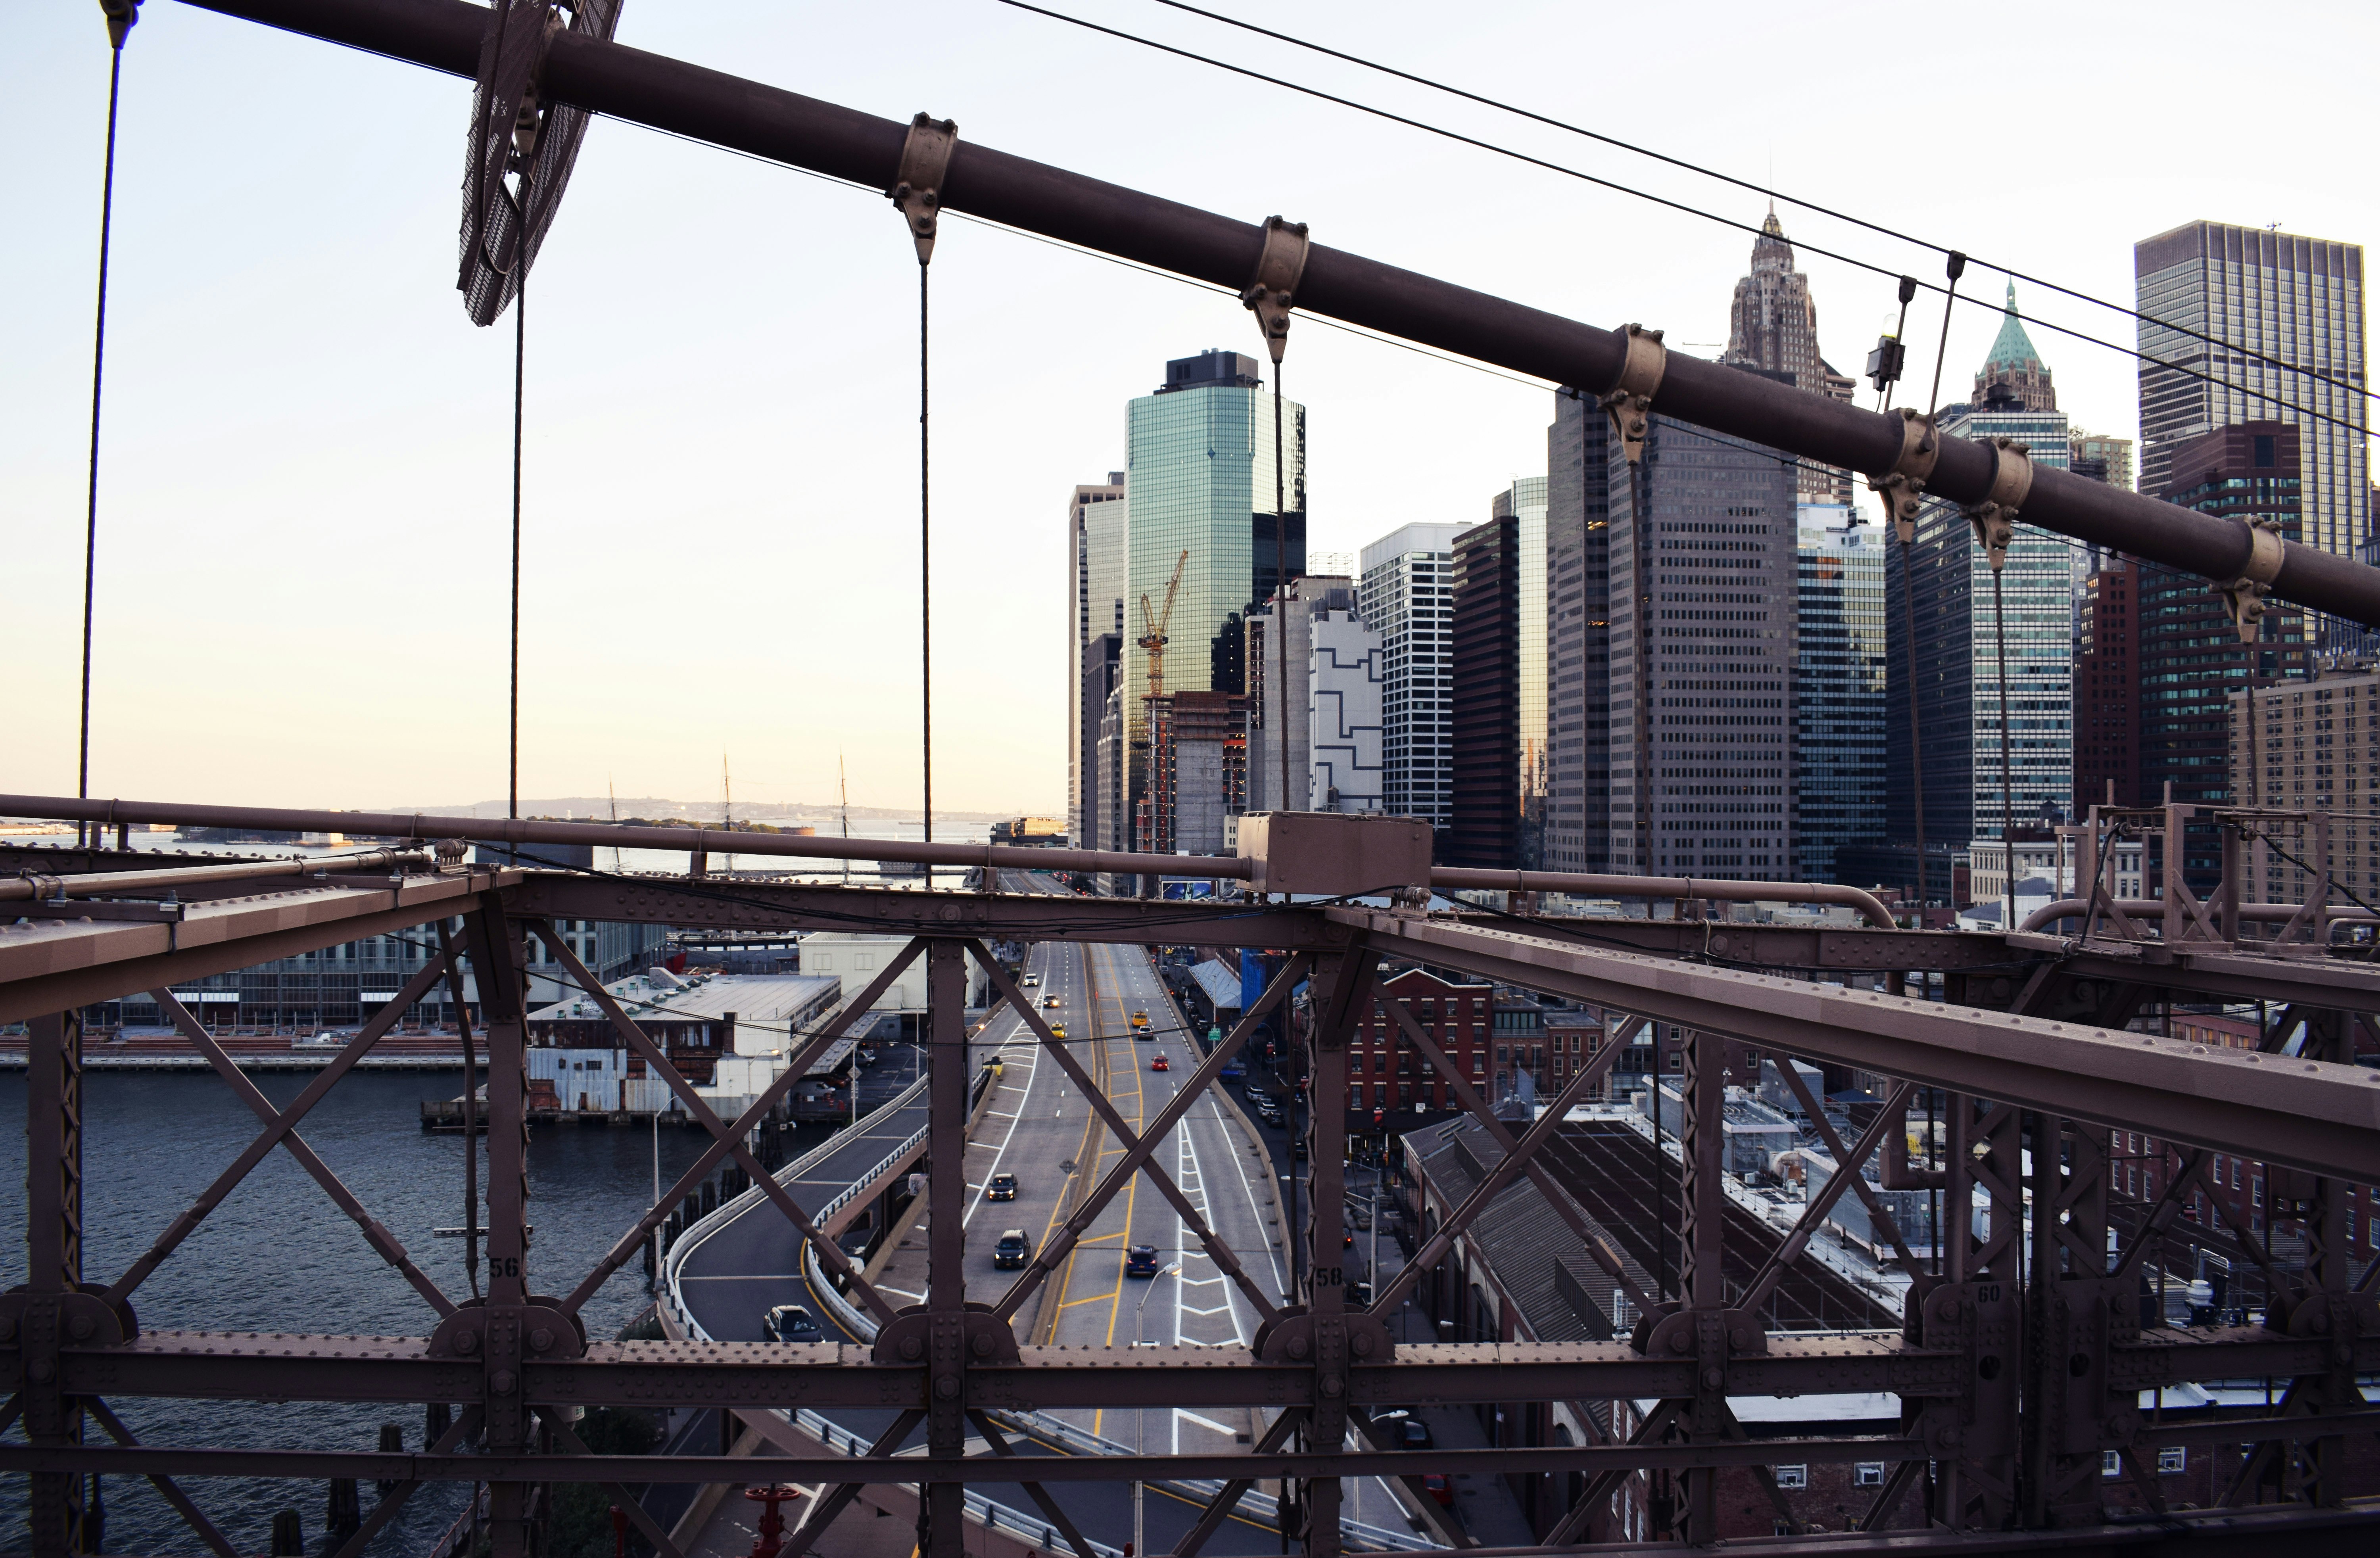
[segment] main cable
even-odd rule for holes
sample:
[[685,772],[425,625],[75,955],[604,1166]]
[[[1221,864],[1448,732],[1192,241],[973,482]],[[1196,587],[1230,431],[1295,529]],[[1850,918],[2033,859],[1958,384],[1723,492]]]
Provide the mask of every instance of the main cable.
[[[98,261],[87,507],[86,557],[82,628],[78,761],[78,798],[88,798],[97,518],[107,288],[112,237],[113,178],[116,147],[123,45],[138,15],[129,4],[110,9],[111,58],[103,186],[103,212]],[[77,845],[103,836],[100,823],[77,823]]]
[[[1900,241],[1947,256],[1955,251],[1946,246],[1815,201],[1781,194],[1769,185],[1763,185],[1506,102],[1178,0],[1155,0],[1156,4],[1192,14],[1610,146]],[[1974,262],[2010,278],[2240,354],[2244,358],[2368,397],[2380,396],[2380,391],[2358,389],[2318,371],[2274,356],[2249,350],[2238,343],[1988,261]]]
[[[1002,4],[1327,102],[1706,220],[1758,237],[1764,233],[1760,227],[1524,152],[1281,78],[1019,0],[997,0]],[[2076,329],[2024,314],[2010,305],[2005,311],[2021,321],[2271,405],[2311,420],[2329,422],[2367,437],[2371,430],[2362,423],[2310,408]],[[1900,277],[1899,270],[1803,241],[1800,249],[1876,274]]]

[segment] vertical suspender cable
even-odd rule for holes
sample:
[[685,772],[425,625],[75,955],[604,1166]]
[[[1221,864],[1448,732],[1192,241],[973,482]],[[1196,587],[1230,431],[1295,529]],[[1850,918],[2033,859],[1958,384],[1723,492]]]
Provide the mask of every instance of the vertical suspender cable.
[[[88,797],[98,485],[108,271],[112,236],[112,203],[123,44],[137,18],[136,0],[118,0],[106,8],[111,42],[111,61],[103,186],[103,211],[98,261],[87,507],[86,559],[81,651],[77,797]],[[77,822],[78,845],[87,836],[95,841],[102,835],[99,824]]]
[[[1916,848],[1917,926],[1923,930],[1929,892],[1923,780],[1923,748],[1918,703],[1918,658],[1912,543],[1905,539],[1901,543],[1904,586],[1904,611],[1909,646],[1909,708],[1914,832]],[[1965,256],[1954,250],[1947,262],[1949,285],[1925,421],[1928,438],[1934,436],[1934,422],[1938,412],[1940,381],[1947,352],[1947,338],[1955,300],[1956,286],[1963,272]]]
[[[923,841],[932,843],[931,772],[930,623],[930,510],[929,305],[929,264],[922,252],[919,261],[919,323],[918,343],[920,490],[921,759],[923,784]],[[931,887],[932,867],[928,867],[928,886]]]
[[[512,496],[510,612],[511,615],[508,779],[508,818],[518,818],[518,730],[520,698],[520,599],[522,514],[523,420],[525,371],[526,254],[527,236],[524,229],[516,238],[516,262],[521,270],[516,285],[516,369]],[[524,223],[528,208],[527,176],[523,176],[520,207]]]
[[1289,607],[1285,563],[1287,517],[1285,495],[1282,389],[1280,381],[1282,371],[1281,361],[1274,361],[1274,424],[1276,482],[1276,603],[1274,637],[1278,646],[1281,728],[1275,743],[1280,751],[1281,810],[1294,809],[1291,797],[1290,782],[1291,770],[1288,736],[1290,723],[1287,639]]

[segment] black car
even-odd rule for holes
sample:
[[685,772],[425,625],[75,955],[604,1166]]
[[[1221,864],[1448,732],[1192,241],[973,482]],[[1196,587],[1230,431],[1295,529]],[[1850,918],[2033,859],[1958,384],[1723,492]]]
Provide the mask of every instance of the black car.
[[1403,1450],[1427,1450],[1434,1448],[1433,1435],[1427,1423],[1413,1416],[1406,1416],[1399,1425],[1397,1444]]
[[985,1193],[987,1200],[1014,1200],[1017,1197],[1018,1186],[1016,1175],[1008,1172],[993,1175],[987,1185]]
[[1127,1278],[1154,1278],[1160,1272],[1159,1253],[1156,1247],[1146,1245],[1132,1246],[1127,1251],[1123,1272]]
[[783,1343],[814,1343],[822,1340],[822,1332],[806,1307],[795,1305],[780,1305],[770,1309],[764,1318],[763,1328],[768,1340]]
[[1001,1235],[994,1248],[993,1264],[997,1270],[1023,1269],[1031,1260],[1031,1248],[1028,1239],[1021,1229],[1009,1229]]

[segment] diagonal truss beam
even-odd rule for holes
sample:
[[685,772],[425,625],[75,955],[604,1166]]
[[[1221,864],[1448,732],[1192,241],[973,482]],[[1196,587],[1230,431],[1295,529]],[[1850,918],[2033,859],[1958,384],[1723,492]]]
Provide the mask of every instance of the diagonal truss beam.
[[[1643,1313],[1656,1307],[1627,1271],[1625,1259],[1535,1159],[1536,1148],[1558,1127],[1579,1092],[1608,1071],[1624,1046],[1618,1032],[1585,1071],[1579,1073],[1525,1135],[1525,1147],[1488,1108],[1458,1068],[1402,1003],[1390,999],[1380,1004],[1412,1042],[1444,1077],[1463,1108],[1479,1121],[1506,1154],[1500,1170],[1512,1164],[1527,1175],[1549,1204]],[[1387,1314],[1391,1297],[1401,1302],[1426,1263],[1418,1258],[1405,1268],[1386,1294],[1377,1296],[1373,1313]],[[1464,1204],[1474,1217],[1487,1205],[1475,1190]],[[1451,1242],[1448,1226],[1439,1232]],[[1493,1174],[1479,1188],[1496,1182]]]
[[[192,1204],[176,1217],[136,1262],[110,1288],[106,1296],[111,1305],[127,1299],[285,1138],[290,1138],[298,1123],[355,1066],[447,968],[444,957],[432,957],[381,1012],[375,1015],[322,1073],[284,1110],[269,1114],[267,1126]],[[188,1014],[175,1002],[177,1026]]]
[[1252,1006],[1152,1122],[1148,1132],[1110,1169],[1054,1237],[1048,1240],[996,1307],[995,1314],[1008,1321],[1072,1249],[1104,1208],[1154,1152],[1154,1144],[1166,1140],[1226,1064],[1237,1054],[1260,1022],[1305,976],[1312,959],[1303,955],[1292,958]]
[[[1900,1110],[1913,1088],[1906,1081],[1896,1084],[1881,1109],[1849,1153],[1843,1153],[1829,1128],[1830,1146],[1835,1147],[1838,1170],[1819,1195],[1811,1199],[1785,1240],[1767,1259],[1732,1307],[1755,1314],[1790,1268],[1798,1263],[1814,1234],[1844,1192],[1855,1186],[1865,1190],[1864,1168],[1885,1134],[1900,1121]],[[1897,1248],[1901,1247],[1898,1229],[1891,1229]]]
[[[1024,1481],[1020,1485],[1052,1525],[1077,1558],[1098,1558],[1094,1549],[1042,1484],[1037,1481]],[[1017,1453],[985,1412],[971,1410],[968,1416],[997,1457],[1014,1457]]]
[[913,938],[856,1000],[848,1001],[820,1032],[793,1054],[783,1073],[738,1118],[726,1136],[717,1138],[560,1304],[563,1313],[574,1313],[636,1253],[654,1228],[729,1155],[734,1143],[744,1140],[807,1072],[808,1067],[861,1018],[872,1014],[875,1003],[916,957],[924,943]]
[[[1254,1478],[1233,1478],[1225,1482],[1176,1545],[1172,1558],[1194,1558],[1236,1509],[1241,1498],[1254,1486]],[[1269,1455],[1279,1451],[1309,1414],[1302,1407],[1282,1412],[1250,1448],[1253,1455]]]
[[[1602,1508],[1623,1481],[1634,1474],[1633,1468],[1616,1468],[1600,1473],[1543,1539],[1545,1546],[1556,1547],[1579,1540],[1593,1515]],[[1642,1422],[1628,1442],[1628,1448],[1640,1448],[1657,1442],[1677,1419],[1681,1403],[1666,1400]]]
[[[834,1241],[827,1237],[795,1199],[753,1157],[741,1136],[734,1133],[669,1061],[545,919],[526,920],[563,963],[569,978],[599,1005],[625,1044],[672,1089],[694,1119],[731,1153],[757,1187],[795,1224],[826,1267],[868,1307],[881,1324],[893,1319],[897,1311],[851,1263]],[[904,953],[914,956],[915,942]]]
[[[1276,1310],[1232,1250],[1215,1233],[1154,1154],[1171,1134],[1153,1131],[1146,1138],[1135,1134],[1106,1094],[1050,1029],[1003,969],[978,941],[965,943],[971,955],[985,969],[1001,999],[1012,1005],[1125,1150],[1127,1162],[1135,1162],[1176,1211],[1217,1266],[1232,1281],[1264,1321],[1274,1319]],[[1184,1091],[1196,1099],[1206,1091],[1195,1076]]]
[[[330,1558],[359,1558],[378,1531],[391,1522],[423,1484],[420,1479],[404,1479],[378,1500],[372,1511]],[[475,1404],[467,1406],[435,1442],[425,1447],[425,1455],[448,1455],[478,1431],[484,1418],[484,1407]]]
[[[201,1051],[224,1080],[267,1126],[258,1140],[275,1136],[339,1207],[355,1222],[374,1251],[398,1271],[443,1319],[455,1313],[456,1306],[416,1266],[399,1241],[375,1218],[293,1128],[283,1124],[283,1115],[237,1065],[215,1040],[166,987],[151,992],[186,1039]],[[360,1036],[348,1048],[358,1060],[368,1047]],[[419,974],[415,982],[427,986]]]
[[[686,1558],[669,1534],[621,1482],[607,1479],[598,1484],[612,1497],[616,1507],[626,1515],[662,1558]],[[588,1456],[593,1454],[557,1410],[540,1406],[537,1410],[562,1450],[573,1455]]]
[[[807,1555],[832,1524],[868,1485],[856,1482],[845,1482],[820,1488],[799,1527],[786,1539],[783,1551]],[[879,1459],[891,1456],[927,1415],[922,1409],[903,1411],[869,1446],[866,1456]]]
[[[152,1471],[147,1479],[194,1533],[220,1558],[243,1558],[239,1552],[168,1475]],[[116,1443],[129,1449],[140,1449],[140,1442],[103,1399],[91,1396],[84,1403]]]
[[[1897,1124],[1903,1118],[1900,1110],[1912,1089],[1911,1083],[1900,1083],[1855,1154],[1847,1154],[1839,1136],[1788,1055],[1779,1069],[1836,1162],[1847,1165],[1848,1188],[1859,1197],[1876,1226],[1888,1235],[1898,1264],[1921,1286],[1930,1285],[1935,1279],[1908,1246],[1897,1222],[1859,1171],[1875,1150],[1876,1126],[1888,1120]],[[1895,1143],[1892,1150],[1906,1153],[1906,1141]],[[1939,1228],[1934,1230],[1936,1247],[1944,1244]],[[1749,1310],[1757,1307],[1748,1303],[1740,1306]],[[1830,1183],[1829,1192],[1840,1195]]]

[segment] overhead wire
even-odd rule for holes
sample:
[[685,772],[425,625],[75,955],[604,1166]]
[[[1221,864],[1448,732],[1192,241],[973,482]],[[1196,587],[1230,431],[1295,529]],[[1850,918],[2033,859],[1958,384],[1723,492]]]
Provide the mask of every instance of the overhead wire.
[[[1572,166],[1354,99],[1022,0],[995,0],[1001,4],[1326,102],[1726,226],[1758,237],[1761,227]],[[2011,303],[2004,310],[2024,323],[2260,400],[2310,420],[2329,422],[2368,437],[2370,430],[2363,423],[2311,408],[2082,331],[2022,312]],[[1880,275],[1902,276],[1897,269],[1805,241],[1797,241],[1796,248]],[[1942,293],[1945,287],[1920,282],[1926,289]]]
[[[1771,184],[1762,184],[1511,103],[1179,0],[1154,0],[1155,4],[1191,14],[1604,144],[1942,255],[1958,252],[1948,246],[1806,198],[1782,193]],[[2247,359],[2310,378],[2359,396],[2380,397],[2380,392],[2358,387],[2314,369],[2248,348],[2240,344],[2002,264],[1968,255],[1971,262],[2021,282],[2240,354]]]

